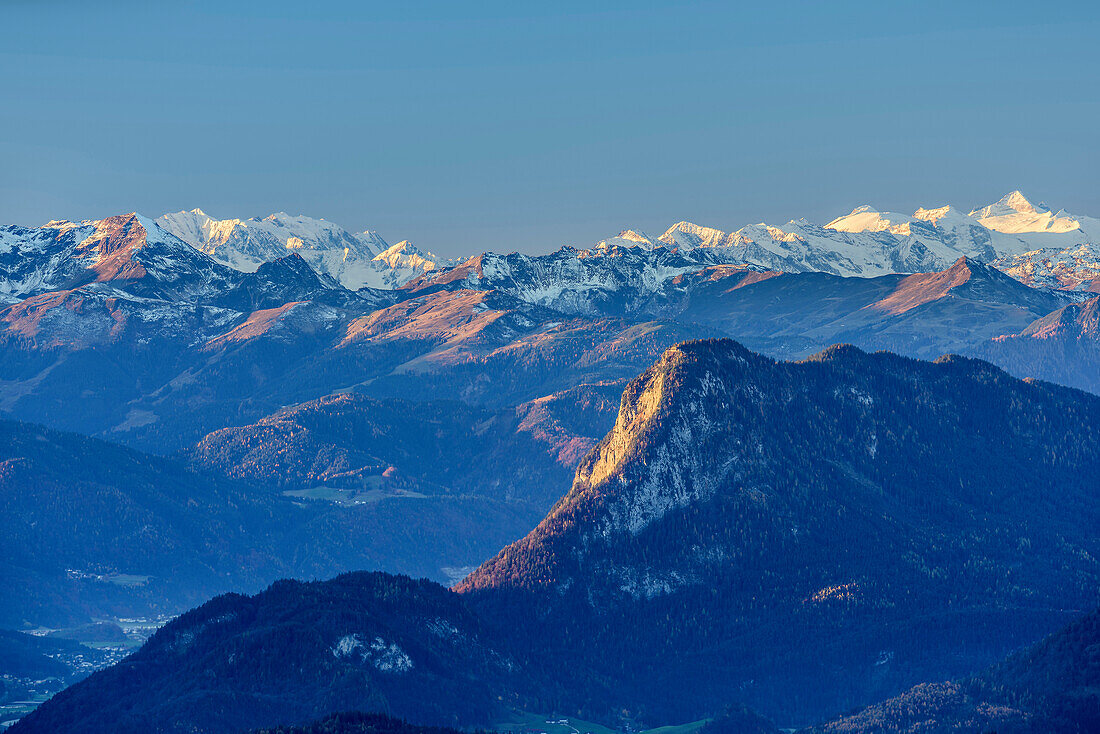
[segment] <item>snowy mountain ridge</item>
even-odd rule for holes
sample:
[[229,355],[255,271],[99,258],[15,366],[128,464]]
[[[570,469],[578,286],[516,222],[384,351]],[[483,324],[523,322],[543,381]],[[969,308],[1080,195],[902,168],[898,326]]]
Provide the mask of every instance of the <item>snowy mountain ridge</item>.
[[57,220],[35,229],[13,225],[0,227],[0,299],[13,302],[31,295],[53,290],[72,289],[88,283],[107,282],[126,283],[126,289],[134,295],[183,300],[204,296],[229,286],[233,273],[160,227],[152,220],[134,212],[94,221],[73,222]]
[[[896,273],[926,272],[943,269],[962,256],[989,262],[1032,285],[1087,290],[1100,271],[1091,267],[1100,237],[1100,220],[1048,209],[1032,203],[1019,191],[1012,191],[994,203],[966,213],[949,205],[918,209],[911,215],[883,212],[864,204],[822,226],[799,218],[782,225],[751,224],[730,232],[681,220],[657,237],[629,228],[586,249],[575,249],[577,259],[622,254],[629,248],[673,248],[682,252],[709,249],[707,256],[689,255],[688,259],[754,266],[787,272],[825,272],[837,275],[867,277]],[[417,276],[442,272],[469,259],[447,261],[403,242],[392,248],[374,231],[353,234],[326,220],[276,213],[264,218],[214,220],[199,209],[161,216],[157,224],[223,263],[247,272],[296,248],[313,268],[334,277],[346,287],[399,287]],[[559,259],[557,252],[527,257]]]
[[[233,277],[232,272],[253,273],[262,265],[297,253],[313,270],[348,289],[420,287],[461,282],[467,288],[502,288],[523,300],[580,314],[595,310],[585,300],[620,301],[624,309],[669,286],[673,278],[719,265],[783,272],[822,272],[851,278],[944,270],[961,257],[988,263],[1030,286],[1083,292],[1100,292],[1100,220],[1034,204],[1016,190],[994,203],[965,213],[951,206],[918,209],[911,215],[879,211],[865,204],[823,225],[796,218],[781,226],[751,224],[731,232],[686,221],[676,222],[658,237],[629,228],[586,249],[567,247],[540,255],[486,253],[459,260],[447,260],[403,240],[392,246],[373,230],[353,233],[327,220],[279,212],[263,218],[218,220],[197,209],[166,214],[154,220],[135,214],[78,222],[56,220],[37,228],[0,226],[0,298],[7,301],[89,280],[129,279],[149,272],[158,283],[176,282],[169,290],[183,292]],[[120,248],[138,255],[107,254]],[[183,271],[202,274],[185,279]]]
[[156,220],[159,226],[223,264],[244,272],[254,272],[260,265],[296,252],[316,271],[333,277],[349,290],[365,287],[395,288],[424,271],[435,269],[442,262],[434,256],[416,251],[406,241],[392,247],[374,231],[352,233],[329,221],[279,212],[263,218],[217,220],[197,209],[166,214]]
[[407,285],[415,289],[437,286],[500,290],[522,300],[574,314],[645,311],[650,298],[675,288],[690,272],[702,277],[718,276],[717,267],[793,273],[817,272],[846,277],[866,277],[943,271],[962,258],[991,265],[1029,286],[1086,293],[1100,288],[1100,241],[1089,233],[1100,230],[1095,221],[1084,217],[1070,218],[1031,204],[1017,191],[970,215],[950,206],[920,208],[911,216],[861,206],[823,226],[799,218],[780,227],[759,223],[730,232],[682,220],[657,237],[629,228],[584,250],[567,247],[543,255],[484,253],[453,267],[428,271]]
[[[883,212],[864,204],[822,226],[798,218],[778,227],[762,224],[750,225],[730,233],[686,222],[677,223],[657,239],[662,243],[683,248],[722,248],[729,251],[731,259],[789,272],[819,271],[848,276],[869,276],[896,273],[925,272],[944,268],[960,256],[991,262],[1029,284],[1087,290],[1081,278],[1058,277],[1057,269],[1081,260],[1081,253],[1071,254],[1084,245],[1089,253],[1096,253],[1100,237],[1100,220],[1047,210],[1044,206],[1032,204],[1020,191],[1012,191],[996,203],[965,213],[949,205],[928,209],[919,207],[913,215]],[[1031,264],[1031,273],[1025,271],[1025,264]]]
[[635,289],[628,301],[654,292],[685,273],[721,264],[784,272],[821,272],[850,278],[941,271],[962,257],[990,264],[1026,284],[1044,288],[1089,292],[1100,288],[1100,220],[1049,211],[1015,190],[994,204],[966,213],[950,205],[918,209],[911,215],[882,212],[864,204],[822,226],[799,218],[780,226],[752,224],[730,232],[685,221],[674,224],[657,237],[629,228],[586,249],[565,248],[543,255],[484,253],[455,267],[426,271],[416,284],[443,284],[461,281],[465,287],[502,289],[520,298],[573,313],[586,313],[585,302],[595,297],[606,302]]

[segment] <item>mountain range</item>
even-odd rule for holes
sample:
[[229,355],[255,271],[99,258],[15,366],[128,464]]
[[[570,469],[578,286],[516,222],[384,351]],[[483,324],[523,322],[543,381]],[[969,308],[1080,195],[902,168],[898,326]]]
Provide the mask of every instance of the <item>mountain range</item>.
[[[657,238],[630,229],[580,252],[567,248],[553,255],[544,267],[555,268],[554,262],[620,256],[629,249],[674,249],[701,264],[711,261],[751,265],[787,272],[825,272],[852,277],[941,270],[962,256],[993,264],[1028,284],[1076,290],[1093,290],[1100,271],[1097,243],[1100,238],[1100,220],[1047,209],[1014,190],[995,203],[964,213],[950,206],[918,209],[913,215],[880,212],[865,204],[821,227],[799,218],[780,226],[754,224],[729,232],[688,222],[675,223]],[[262,220],[213,220],[199,210],[163,216],[157,221],[164,229],[225,263],[244,270],[254,270],[259,263],[277,259],[291,250],[299,251],[314,267],[353,289],[366,285],[396,288],[419,273],[431,274],[466,262],[469,257],[447,262],[403,242],[392,249],[374,231],[353,235],[325,221],[277,213]],[[649,277],[657,280],[669,277],[668,266],[658,262],[647,268]],[[575,271],[590,271],[587,263],[569,262]],[[383,275],[382,264],[393,266],[394,272]],[[577,273],[560,273],[568,280]]]
[[[15,302],[0,311],[0,341],[6,356],[0,371],[0,410],[12,417],[122,441],[143,449],[178,450],[221,427],[256,420],[287,405],[350,389],[386,397],[443,394],[496,407],[514,405],[583,383],[629,378],[673,342],[689,338],[729,336],[776,357],[803,357],[840,340],[926,358],[953,351],[991,359],[1017,373],[1097,390],[1096,327],[1046,332],[1042,346],[1036,349],[1037,324],[1088,296],[1081,292],[1028,287],[982,261],[964,257],[935,273],[854,278],[825,273],[766,271],[755,265],[721,263],[720,248],[701,245],[693,249],[608,246],[588,254],[567,250],[542,257],[482,255],[456,266],[420,274],[398,289],[348,289],[296,252],[245,273],[223,265],[144,218],[133,214],[85,224],[55,223],[36,231],[7,227],[0,242],[0,290]],[[1049,351],[1062,351],[1073,358],[1047,359]]]
[[349,289],[354,290],[367,286],[389,288],[398,286],[417,274],[437,269],[447,263],[433,254],[420,251],[405,240],[391,246],[372,230],[353,234],[326,220],[300,216],[294,217],[282,212],[262,218],[214,220],[199,209],[162,215],[156,222],[161,228],[205,253],[218,262],[244,272],[253,272],[262,264],[296,253],[308,262],[312,268],[333,278]]
[[[200,644],[185,666],[150,664],[118,684],[165,707],[133,719],[135,731],[204,700],[212,713],[195,727],[256,726],[318,718],[344,708],[434,714],[419,723],[486,725],[493,710],[562,710],[625,725],[687,720],[746,703],[785,724],[809,724],[932,680],[959,680],[1097,605],[1094,486],[1100,357],[1097,221],[1033,204],[1016,192],[966,215],[947,206],[899,216],[862,207],[827,224],[752,225],[730,233],[681,222],[656,238],[631,229],[586,249],[565,248],[543,255],[481,253],[454,262],[305,216],[218,221],[198,211],[0,229],[0,490],[4,529],[2,627],[95,642],[127,619],[164,620],[225,591],[256,593],[282,576],[308,580],[224,602],[242,622],[220,642],[271,632],[275,651],[255,666],[216,668],[217,687],[195,682],[223,661]],[[456,658],[414,621],[429,596],[441,619],[485,646]],[[455,585],[455,591],[386,575],[313,582],[358,569],[379,569]],[[302,678],[289,696],[279,668],[284,652],[301,661]],[[310,614],[348,628],[338,640],[310,632]],[[353,628],[386,602],[385,635]],[[173,660],[156,636],[134,660]],[[407,657],[421,680],[390,685]],[[274,694],[279,719],[260,716]],[[401,629],[387,615],[411,614]]]
[[1093,477],[1100,471],[1100,398],[1077,390],[1013,378],[987,363],[953,356],[933,363],[839,346],[801,362],[775,362],[726,339],[676,345],[625,388],[613,428],[579,464],[571,489],[538,526],[449,590],[429,582],[377,573],[345,575],[327,582],[278,582],[257,596],[221,596],[161,628],[136,654],[54,697],[13,731],[227,731],[308,720],[339,710],[383,711],[423,724],[484,725],[509,708],[562,711],[610,722],[690,721],[732,702],[745,703],[786,725],[808,724],[892,696],[926,680],[962,679],[1097,607],[1100,547],[1092,530],[1100,519]]
[[[674,275],[711,264],[740,264],[784,272],[820,272],[859,277],[942,270],[960,257],[991,263],[1029,285],[1093,292],[1100,269],[1097,242],[1100,237],[1100,220],[1049,209],[1014,191],[994,203],[965,214],[950,206],[917,210],[912,216],[879,211],[865,205],[822,226],[799,218],[779,227],[759,223],[728,232],[687,222],[678,222],[657,238],[630,229],[581,251],[568,247],[545,256],[478,256],[447,260],[419,250],[406,240],[391,246],[373,230],[355,234],[323,219],[277,213],[264,218],[215,220],[199,209],[166,214],[154,220],[133,214],[135,226],[127,227],[131,244],[148,232],[149,244],[172,250],[184,242],[217,263],[239,272],[254,272],[263,264],[297,253],[315,270],[353,291],[365,287],[393,289],[419,277],[468,277],[472,268],[480,278],[504,277],[517,266],[539,269],[539,287],[528,300],[549,305],[559,290],[603,290],[621,287],[623,270],[633,271],[634,285],[658,285]],[[130,255],[111,255],[116,249],[129,250],[125,238],[105,236],[119,225],[114,217],[103,220],[76,222],[57,220],[36,229],[11,225],[0,228],[0,295],[9,301],[90,280],[133,280],[141,275],[126,264]],[[632,257],[626,268],[610,265],[609,260]],[[148,255],[137,259],[141,268],[156,266]],[[653,250],[673,250],[679,257],[658,253],[642,254]],[[462,267],[461,276],[448,273]]]
[[[989,264],[964,256],[939,272],[848,277],[822,272],[783,272],[717,262],[715,242],[701,240],[690,250],[608,242],[587,255],[568,250],[541,257],[482,255],[457,266],[422,272],[399,288],[350,290],[302,256],[323,250],[322,235],[345,238],[331,226],[284,225],[311,245],[245,272],[221,264],[144,217],[130,215],[84,224],[56,223],[35,230],[5,229],[0,250],[4,291],[16,301],[0,311],[0,411],[5,417],[87,435],[147,453],[175,455],[173,472],[207,472],[264,489],[256,498],[262,503],[308,502],[328,538],[338,527],[379,528],[353,552],[322,554],[315,566],[286,564],[267,555],[262,575],[233,574],[223,583],[207,579],[146,612],[170,614],[222,589],[249,589],[280,572],[324,576],[362,567],[380,567],[450,581],[532,527],[555,503],[584,454],[612,427],[622,387],[675,343],[726,335],[775,358],[800,359],[840,341],[926,359],[953,352],[989,359],[1014,373],[1100,392],[1100,335],[1096,299],[1077,292],[1027,286]],[[38,606],[46,589],[79,588],[61,562],[15,573],[28,596],[13,598],[3,613],[16,624],[87,622],[153,598],[152,588],[104,586],[80,593],[78,605]],[[247,224],[203,230],[240,245],[284,226]],[[99,576],[134,572],[123,555],[98,557]],[[431,528],[427,543],[382,528]],[[77,536],[53,517],[39,528]],[[169,579],[164,566],[138,575]],[[440,443],[412,440],[429,429]]]

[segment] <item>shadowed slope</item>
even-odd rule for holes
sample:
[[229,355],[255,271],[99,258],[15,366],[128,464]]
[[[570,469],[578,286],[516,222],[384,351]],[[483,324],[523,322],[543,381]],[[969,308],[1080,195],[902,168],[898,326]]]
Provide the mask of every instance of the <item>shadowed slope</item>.
[[805,734],[898,734],[917,731],[939,734],[995,731],[1001,734],[1082,734],[1100,730],[1100,612],[1093,611],[1027,649],[1014,654],[972,678],[958,682],[921,684],[896,697],[807,730]]

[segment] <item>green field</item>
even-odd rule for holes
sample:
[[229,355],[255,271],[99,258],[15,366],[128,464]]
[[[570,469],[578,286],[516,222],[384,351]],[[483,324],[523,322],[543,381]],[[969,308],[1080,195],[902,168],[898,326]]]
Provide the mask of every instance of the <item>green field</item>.
[[10,724],[34,710],[39,705],[49,699],[53,692],[49,693],[38,694],[23,700],[14,701],[0,705],[0,728],[5,724]]
[[667,725],[643,731],[641,734],[694,734],[700,730],[710,719],[701,719],[701,720],[679,725]]
[[[548,715],[526,712],[515,712],[510,720],[497,724],[494,728],[498,731],[518,734],[522,732],[529,734],[536,732],[545,732],[545,734],[617,734],[615,730],[599,724],[575,718],[558,715]],[[639,734],[696,734],[709,719],[703,719],[698,721],[677,725],[667,725],[643,731]]]
[[[343,506],[349,506],[375,503],[388,498],[424,498],[428,496],[411,490],[400,490],[386,491],[376,488],[365,489],[339,488],[320,486],[303,489],[283,491],[283,495],[300,499],[328,501]],[[377,479],[375,476],[367,479]]]
[[151,577],[147,575],[112,573],[103,577],[104,580],[117,586],[130,587],[138,587],[146,585]]
[[[547,715],[525,712],[516,712],[509,721],[503,722],[493,727],[499,732],[544,732],[548,734],[617,734],[614,730],[598,724],[571,717],[556,715]],[[556,723],[563,720],[567,723]]]

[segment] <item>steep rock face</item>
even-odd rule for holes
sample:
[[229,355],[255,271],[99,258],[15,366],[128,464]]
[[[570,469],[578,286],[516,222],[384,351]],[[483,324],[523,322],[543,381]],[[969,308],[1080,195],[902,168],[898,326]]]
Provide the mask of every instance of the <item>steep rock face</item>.
[[[1083,393],[1015,380],[985,363],[953,357],[931,364],[839,346],[803,363],[776,363],[727,341],[680,344],[626,388],[615,427],[579,466],[572,489],[531,534],[507,548],[456,587],[502,615],[512,603],[540,608],[548,636],[575,641],[578,649],[600,649],[603,661],[579,657],[601,671],[636,666],[643,683],[630,697],[656,696],[662,685],[676,691],[677,707],[722,685],[739,689],[750,704],[784,723],[833,706],[841,708],[921,680],[920,671],[965,673],[1064,621],[1067,614],[1040,601],[1058,598],[1061,609],[1091,607],[1100,573],[1092,527],[1100,518],[1092,477],[1100,467],[1100,399]],[[780,700],[773,693],[794,686],[800,694]]]
[[0,296],[12,301],[53,290],[75,288],[88,283],[109,282],[135,296],[174,299],[190,299],[209,295],[231,284],[232,273],[156,225],[153,221],[136,214],[126,214],[95,221],[73,222],[52,222],[39,228],[8,226],[0,229]]

